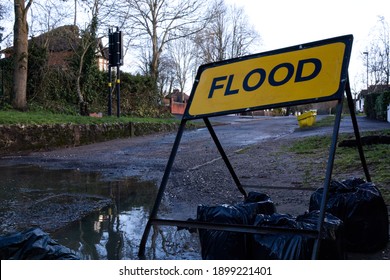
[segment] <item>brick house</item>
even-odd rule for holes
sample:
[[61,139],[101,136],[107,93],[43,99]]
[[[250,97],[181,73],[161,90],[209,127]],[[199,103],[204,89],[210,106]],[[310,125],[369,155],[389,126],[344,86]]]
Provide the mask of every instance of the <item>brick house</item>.
[[170,112],[173,114],[177,114],[181,115],[185,113],[184,112],[189,98],[188,94],[182,93],[177,89],[174,89],[172,93],[166,96],[163,101],[165,106],[169,106],[170,108]]
[[[29,39],[29,45],[34,44],[41,47],[45,47],[48,51],[48,67],[58,67],[64,69],[68,68],[69,59],[82,41],[79,36],[79,30],[77,26],[71,25],[65,25],[67,26],[62,26],[40,35]],[[100,40],[98,41],[97,60],[99,70],[104,71],[108,70],[108,48],[104,48]],[[13,48],[11,47],[1,51],[5,56],[5,58],[12,56]]]

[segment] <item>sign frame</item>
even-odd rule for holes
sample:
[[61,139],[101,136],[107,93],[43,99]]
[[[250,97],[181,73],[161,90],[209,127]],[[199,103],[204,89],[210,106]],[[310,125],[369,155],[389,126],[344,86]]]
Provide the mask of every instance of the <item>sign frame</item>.
[[[145,259],[145,253],[147,241],[152,225],[173,226],[178,226],[191,228],[221,230],[236,232],[256,234],[261,233],[283,234],[287,233],[300,235],[315,239],[312,254],[312,259],[317,259],[319,254],[320,246],[323,235],[323,228],[327,199],[330,186],[339,131],[343,108],[344,94],[345,93],[347,100],[353,126],[359,154],[365,176],[367,181],[371,183],[371,179],[366,162],[363,150],[350,87],[348,75],[348,67],[353,37],[352,35],[338,37],[278,50],[215,63],[201,66],[198,72],[193,88],[190,99],[183,116],[162,178],[158,192],[141,240],[140,242],[138,255],[140,259]],[[217,136],[209,119],[209,117],[250,111],[262,109],[268,109],[287,106],[300,105],[310,103],[317,103],[331,100],[337,100],[336,113],[323,187],[323,198],[321,202],[319,215],[315,230],[299,230],[252,226],[246,225],[233,225],[210,223],[195,221],[188,221],[168,219],[159,219],[157,214],[167,185],[172,168],[185,128],[187,121],[202,118],[218,150],[238,189],[246,199],[247,194],[227,156]],[[192,115],[189,112],[202,72],[209,68],[252,58],[258,56],[281,53],[302,48],[310,48],[327,43],[338,42],[341,40],[346,43],[346,52],[343,59],[342,68],[340,75],[339,87],[332,95],[319,98],[313,98],[273,104],[230,110],[214,112],[206,114]]]
[[[343,36],[307,43],[285,48],[254,54],[232,59],[201,65],[198,69],[186,109],[184,113],[183,118],[188,120],[193,119],[231,114],[236,114],[244,111],[247,112],[257,110],[261,110],[299,105],[322,102],[341,99],[343,94],[348,74],[348,68],[352,46],[353,36],[351,35],[345,35]],[[345,46],[344,53],[340,70],[339,84],[337,90],[333,93],[329,95],[316,98],[309,98],[297,100],[260,105],[246,106],[229,110],[225,110],[208,113],[192,114],[191,110],[194,104],[194,100],[199,93],[198,89],[200,82],[204,78],[203,74],[212,69],[238,64],[248,63],[250,61],[256,59],[262,59],[276,57],[282,55],[287,55],[291,53],[296,53],[296,54],[317,48],[340,43]],[[208,94],[203,92],[200,94]]]

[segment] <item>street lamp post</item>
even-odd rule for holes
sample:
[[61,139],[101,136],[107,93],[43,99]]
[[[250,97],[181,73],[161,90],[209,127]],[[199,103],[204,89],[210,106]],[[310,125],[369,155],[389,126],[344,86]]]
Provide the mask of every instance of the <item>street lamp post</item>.
[[369,84],[368,77],[369,73],[368,75],[368,68],[369,70],[368,63],[368,54],[370,53],[366,52],[363,52],[364,55],[366,55],[366,77],[367,91],[368,91]]

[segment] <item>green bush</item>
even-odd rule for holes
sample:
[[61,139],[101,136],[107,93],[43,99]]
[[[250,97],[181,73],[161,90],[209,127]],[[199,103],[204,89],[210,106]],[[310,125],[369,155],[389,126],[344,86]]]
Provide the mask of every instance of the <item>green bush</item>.
[[10,107],[11,102],[12,98],[12,86],[13,62],[11,58],[2,58],[4,59],[0,59],[0,86],[1,84],[0,92],[0,108],[5,108]]
[[387,119],[387,108],[390,103],[390,91],[386,92],[384,92],[380,94],[379,95],[376,99],[375,104],[375,110],[377,117],[377,119],[386,121]]
[[43,80],[47,71],[47,65],[48,57],[47,59],[48,53],[46,47],[42,47],[37,44],[36,45],[34,40],[31,40],[31,44],[29,45],[28,64],[28,68],[27,91],[27,99],[31,101],[38,97],[38,99],[42,98],[40,95],[42,91],[41,89],[44,84]]
[[[27,102],[30,111],[45,111],[73,115],[78,115],[80,110],[78,97],[76,91],[76,71],[71,61],[67,67],[47,66],[47,50],[33,45],[30,47],[28,81]],[[150,117],[166,117],[170,116],[169,110],[165,107],[161,105],[161,101],[158,92],[155,81],[149,76],[136,75],[121,72],[120,97],[121,115],[127,116]],[[88,67],[88,75],[84,75],[81,84],[85,100],[88,104],[88,108],[89,112],[107,112],[108,94],[108,89],[107,85],[109,77],[107,72],[103,72],[98,70],[97,66]],[[12,59],[0,59],[1,75],[0,110],[11,108],[12,96],[12,87],[13,63]],[[115,116],[116,106],[116,93],[114,90],[112,103],[113,107],[112,112]]]
[[367,117],[374,119],[382,120],[386,120],[387,116],[387,108],[390,103],[390,91],[385,91],[387,92],[377,93],[372,93],[366,96],[364,102],[364,107]]
[[169,115],[169,111],[165,107],[161,105],[156,84],[152,77],[148,76],[136,75],[132,75],[128,73],[121,73],[121,109],[124,114],[129,116],[148,117],[164,117]]

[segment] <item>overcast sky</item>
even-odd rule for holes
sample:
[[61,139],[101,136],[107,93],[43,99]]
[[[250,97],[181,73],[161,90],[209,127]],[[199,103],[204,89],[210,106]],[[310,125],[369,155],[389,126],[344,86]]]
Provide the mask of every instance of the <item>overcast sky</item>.
[[362,58],[362,53],[367,50],[369,43],[369,36],[372,31],[378,24],[378,16],[383,16],[390,25],[390,0],[371,0],[367,1],[355,0],[243,0],[225,0],[227,4],[233,4],[244,7],[245,11],[249,18],[250,23],[254,25],[262,38],[261,52],[334,37],[343,35],[352,34],[354,38],[352,53],[349,70],[352,89],[359,90],[366,86],[364,81],[366,70]]
[[366,69],[363,62],[364,56],[362,54],[370,44],[370,34],[378,25],[378,17],[383,16],[388,24],[390,24],[390,0],[371,0],[367,1],[357,0],[224,0],[228,4],[233,4],[243,7],[250,23],[254,25],[262,39],[262,44],[259,52],[267,51],[292,46],[300,44],[349,34],[353,35],[354,39],[349,71],[352,89],[359,91],[365,87]]

